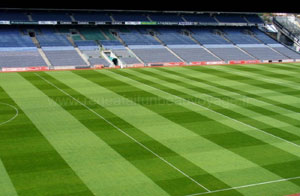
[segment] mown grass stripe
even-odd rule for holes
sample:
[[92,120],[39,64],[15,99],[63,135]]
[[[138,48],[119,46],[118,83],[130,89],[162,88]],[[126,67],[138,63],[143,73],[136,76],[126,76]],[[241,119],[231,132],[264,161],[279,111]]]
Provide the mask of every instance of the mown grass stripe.
[[[215,80],[207,79],[203,77],[206,81],[206,82],[213,81],[210,83],[215,83],[217,82],[217,87],[223,88],[223,89],[239,93],[248,97],[263,101],[279,107],[281,107],[294,112],[300,113],[300,108],[293,105],[291,105],[285,101],[271,97],[266,97],[268,96],[261,95],[258,93],[251,92],[249,89],[256,89],[260,91],[261,91],[265,88],[263,86],[259,86],[251,84],[248,84],[242,76],[241,80],[236,79],[234,74],[229,73],[229,72],[225,73],[220,70],[210,70],[206,68],[200,67],[202,68],[196,68],[184,67],[183,69],[191,70],[197,72],[202,74],[200,75],[209,75],[214,78],[216,78]],[[229,85],[225,83],[221,84],[217,81],[219,80],[229,81],[233,84],[244,84],[243,88],[238,88],[233,85]],[[271,90],[273,89],[266,89],[265,92],[271,91],[269,92],[276,92]]]
[[264,78],[270,78],[270,81],[275,81],[281,83],[279,84],[290,86],[299,90],[299,82],[300,84],[299,72],[295,71],[293,71],[279,70],[275,68],[271,69],[266,69],[265,67],[261,67],[257,66],[258,67],[246,67],[243,69],[238,69],[236,70],[243,71],[249,71],[253,73],[258,76],[267,76]]
[[278,73],[292,74],[290,76],[297,77],[300,71],[299,69],[293,67],[287,66],[283,64],[272,64],[267,66],[263,64],[258,64],[254,65],[249,65],[245,66],[246,70],[248,68],[254,68],[264,70],[268,70],[273,72],[274,71]]
[[[212,180],[219,186],[225,187],[226,185],[216,180],[210,175],[166,147],[162,145],[132,126],[105,109],[85,96],[72,89],[45,73],[38,74],[51,83],[48,83],[37,76],[35,77],[41,80],[34,79],[33,75],[27,78],[32,82],[52,99],[62,106],[67,111],[81,122],[116,151],[163,189],[171,195],[183,195],[198,192],[208,192],[201,186],[199,186],[200,182],[199,179],[206,179],[206,183],[211,183]],[[181,163],[180,167],[187,167],[187,170],[193,171],[194,173],[193,179],[196,179],[199,184],[196,183],[175,168],[155,155],[156,154],[170,160],[174,159]],[[71,105],[65,105],[59,101],[58,97],[68,100]],[[84,116],[90,116],[90,115],[94,116],[92,121],[84,119]],[[84,105],[76,103],[76,100],[83,100]],[[101,120],[98,115],[102,116],[109,121]],[[72,96],[70,97],[59,90],[60,89]],[[127,130],[130,134],[124,132],[123,134],[120,130]],[[132,140],[131,136],[132,132],[136,139]],[[76,106],[76,113],[74,110],[74,104]],[[154,150],[158,151],[153,154]],[[115,129],[119,126],[119,130]],[[139,139],[140,143],[136,143]],[[145,145],[149,150],[145,149]],[[51,85],[52,84],[56,86],[57,88]],[[100,126],[102,129],[98,130]]]
[[259,68],[247,67],[241,68],[242,66],[238,68],[231,67],[228,69],[239,70],[233,72],[236,73],[244,75],[245,71],[248,75],[248,73],[251,73],[247,76],[252,77],[253,77],[260,80],[278,84],[284,86],[290,87],[290,88],[299,90],[299,79],[298,77],[294,77],[293,74],[284,74],[282,71],[279,73],[275,71],[273,71],[269,69],[263,69]]
[[18,195],[16,191],[14,186],[13,185],[9,176],[1,159],[0,160],[0,186],[1,194],[8,196],[16,196]]
[[[243,176],[247,176],[249,184],[255,182],[259,179],[249,177],[248,173],[252,170],[259,171],[260,175],[258,178],[260,178],[263,172],[254,164],[231,152],[227,151],[222,147],[215,145],[201,137],[147,109],[99,85],[77,75],[72,73],[52,72],[47,74],[49,74],[75,90],[102,105],[107,109],[138,128],[142,131],[161,143],[168,147],[212,174],[217,173],[222,173],[220,180],[225,179],[230,186],[241,185],[240,181],[233,178],[236,176],[229,171],[236,169],[248,168],[248,172],[243,172]],[[119,104],[107,104],[106,99],[118,100],[122,105],[122,107],[116,107],[121,105]],[[101,82],[104,78],[94,78],[93,80]],[[213,185],[214,190],[218,187],[214,181]],[[101,96],[104,100],[100,100],[96,98]],[[176,163],[182,165],[182,161]],[[91,78],[89,75],[87,78]],[[184,166],[187,169],[186,165]]]
[[[300,118],[300,114],[297,113],[278,106],[275,104],[269,103],[265,101],[258,99],[253,98],[254,95],[250,96],[247,96],[247,93],[239,90],[240,89],[225,86],[221,83],[224,82],[218,78],[212,81],[210,80],[206,80],[203,73],[198,73],[202,76],[198,77],[195,77],[195,73],[191,70],[183,69],[181,68],[175,69],[160,68],[162,69],[152,69],[155,70],[160,71],[167,74],[172,74],[173,77],[177,77],[179,81],[185,79],[186,82],[193,83],[196,85],[203,86],[207,88],[222,94],[221,99],[223,95],[230,97],[231,98],[226,100],[234,103],[238,103],[243,104],[241,105],[250,109],[253,107],[258,111],[263,114],[278,119],[282,120],[285,122],[293,124],[298,124]],[[278,115],[279,113],[280,119],[273,115]],[[232,101],[233,99],[238,101]]]
[[[300,144],[299,129],[300,122],[287,117],[281,116],[280,114],[272,112],[263,108],[253,105],[225,95],[220,93],[216,90],[208,87],[203,86],[201,83],[192,84],[193,81],[185,81],[185,78],[177,78],[173,75],[169,75],[165,72],[160,72],[161,69],[135,69],[135,71],[155,78],[159,80],[168,82],[169,85],[163,84],[167,86],[173,85],[169,88],[177,89],[182,95],[181,97],[187,100],[197,100],[197,103],[206,104],[208,101],[209,108],[237,120],[280,137],[292,142]],[[210,98],[216,98],[218,101],[210,101]],[[268,122],[272,122],[272,125],[268,124]],[[279,127],[284,127],[284,130]],[[200,93],[196,95],[195,92]],[[267,115],[265,116],[258,116],[260,115]],[[235,111],[231,110],[232,107]],[[183,88],[181,91],[181,86]],[[274,116],[272,119],[272,115]],[[278,119],[279,121],[275,120]]]
[[290,95],[289,99],[294,102],[298,102],[296,101],[299,100],[300,94],[298,89],[293,86],[283,82],[278,81],[278,79],[270,79],[262,77],[260,77],[251,72],[247,72],[247,73],[240,71],[232,71],[233,68],[229,68],[232,66],[228,66],[227,68],[224,68],[225,66],[221,68],[222,69],[215,67],[210,67],[205,70],[212,70],[213,72],[216,70],[222,71],[225,76],[226,77],[227,77],[227,73],[233,74],[235,78],[236,79],[251,85],[257,86],[266,89],[270,90],[279,94]]
[[257,64],[253,66],[258,66],[267,68],[276,69],[287,71],[298,72],[300,71],[300,67],[299,64],[290,63],[286,64],[282,64],[278,63],[279,64]]
[[[206,131],[201,133],[201,126],[202,128],[201,122],[205,121],[205,117],[197,113],[194,113],[183,108],[178,106],[177,104],[173,104],[169,101],[164,99],[160,97],[160,99],[164,100],[164,103],[168,103],[160,106],[159,108],[144,104],[146,107],[175,122],[195,132],[225,148],[230,150],[243,157],[278,175],[283,177],[287,177],[287,174],[285,174],[278,169],[271,168],[272,162],[271,160],[266,159],[262,161],[269,153],[276,153],[277,155],[281,154],[281,158],[285,157],[287,162],[279,163],[275,163],[279,160],[273,160],[276,166],[282,164],[282,168],[289,169],[284,167],[285,164],[300,162],[299,158],[291,154],[277,148],[273,146],[269,145],[262,141],[256,139],[231,128],[225,126],[220,124],[216,121],[214,123],[214,129],[221,130],[225,132],[221,133],[215,133],[209,134],[204,132],[209,132],[209,125]],[[157,96],[149,92],[145,91],[140,88],[132,86],[128,81],[125,82],[120,79],[116,79],[118,76],[108,76],[107,72],[103,72],[97,71],[99,76],[97,77],[102,78],[109,77],[111,82],[103,82],[99,84],[114,91],[127,98],[132,99],[132,91],[136,95],[146,96],[151,97]],[[160,85],[148,80],[123,72],[120,70],[110,70],[110,72],[118,73],[120,76],[120,78],[124,77],[138,81],[142,84],[152,84],[149,86],[155,86],[158,90]],[[175,108],[180,109],[185,115],[190,114],[188,118],[194,119],[198,119],[198,123],[200,123],[198,126],[189,126],[184,122],[186,118],[179,118],[174,114]],[[171,104],[172,106],[173,115],[169,115],[163,111],[170,111],[169,104]],[[265,150],[260,152],[262,153],[253,154],[253,151],[258,152],[260,148]],[[121,89],[127,89],[127,92],[122,91]],[[234,140],[231,139],[235,137],[240,139]],[[167,87],[163,87],[164,91]],[[144,103],[137,102],[136,102],[140,104]],[[192,114],[195,115],[192,118]],[[228,132],[224,131],[224,130],[228,130]],[[111,81],[113,77],[113,82]],[[228,128],[231,130],[229,132]],[[264,162],[267,161],[268,163]],[[291,174],[290,172],[287,173]]]
[[189,195],[187,196],[191,196],[206,195],[210,195],[210,194],[222,192],[227,191],[234,189],[242,189],[252,187],[264,185],[268,184],[277,183],[288,181],[296,180],[300,179],[300,177],[293,177],[291,178],[283,179],[271,181],[258,183],[254,184],[244,185],[245,186],[234,187],[226,189],[219,189],[221,190],[212,191],[208,193],[201,193]]
[[[118,195],[122,191],[123,194],[134,195],[148,194],[159,195],[165,195],[166,193],[140,172],[121,156],[112,149],[81,123],[58,104],[52,100],[38,88],[33,84],[35,82],[41,87],[43,83],[38,78],[32,83],[28,81],[33,80],[37,77],[32,77],[32,73],[22,73],[23,77],[19,76],[19,80],[23,87],[13,87],[20,91],[18,88],[24,88],[23,92],[16,93],[15,97],[24,97],[22,104],[38,128],[51,143],[91,191],[95,195]],[[89,115],[85,118],[90,121]],[[120,187],[127,187],[124,189],[120,190]],[[50,93],[56,93],[50,90]],[[100,126],[99,129],[104,128]],[[68,104],[64,102],[63,104]]]
[[[0,88],[0,101],[17,107],[18,111],[18,116],[12,121],[0,127],[0,156],[10,178],[19,196],[29,195],[27,196],[36,195],[93,195],[86,186],[58,153],[36,127],[19,106],[17,106],[18,100],[13,101],[14,93],[13,91],[23,88],[16,77],[12,77],[10,77],[16,73],[12,74],[1,75],[0,79],[0,83],[3,88]],[[9,180],[0,184],[9,189]],[[2,195],[11,195],[5,191],[5,187],[0,190]],[[1,173],[1,177],[5,177],[5,175]],[[19,85],[19,87],[15,87],[14,84]],[[23,98],[19,97],[20,101]]]
[[[207,100],[203,99],[203,95],[206,96],[207,90],[201,90],[202,96],[198,97],[192,96],[183,92],[183,91],[176,88],[171,88],[164,84],[161,85],[162,82],[167,80],[171,83],[169,84],[176,83],[176,80],[167,78],[166,77],[151,73],[156,79],[163,78],[163,80],[154,83],[159,84],[160,88],[169,93],[177,96],[184,100],[192,103],[197,106],[203,107],[203,106],[214,113],[222,116],[235,122],[248,127],[257,131],[259,131],[291,144],[297,147],[300,147],[298,143],[298,136],[288,132],[283,132],[275,127],[270,131],[268,126],[259,121],[254,123],[253,125],[252,121],[256,121],[239,113],[238,113],[226,108]],[[258,128],[255,124],[259,124],[263,126],[268,128],[266,129],[262,129]],[[190,88],[195,88],[199,90],[199,87],[187,87]],[[147,78],[147,80],[152,81],[153,78]],[[189,86],[189,84],[183,84],[184,87]],[[137,70],[142,74],[143,70]],[[144,73],[149,77],[149,73]],[[140,77],[145,79],[144,76],[138,76]],[[206,106],[208,101],[208,106]],[[135,75],[137,74],[132,74]],[[192,94],[194,93],[189,93]]]
[[51,82],[38,74],[35,74],[38,76],[46,82],[62,92],[87,109],[106,122],[119,131],[135,142],[146,150],[148,151],[161,160],[171,167],[176,170],[183,175],[188,178],[193,182],[204,189],[208,192],[210,192],[210,190],[204,186],[188,175],[179,169],[175,166],[159,155],[143,144],[134,138],[118,127],[114,124],[110,122],[110,121],[106,119],[98,113],[96,112],[85,104],[75,98],[71,95],[69,94],[65,91],[61,89]]
[[[253,175],[252,177],[254,171],[258,171],[259,175],[256,177],[261,178],[265,178],[264,177],[270,180],[271,179],[278,179],[278,176],[277,176],[271,172],[265,172],[268,170],[265,170],[260,167],[256,167],[248,169],[242,170],[240,172],[251,174],[248,172],[252,171],[252,174],[250,175],[250,179],[255,180],[259,180],[256,178],[252,179]],[[79,73],[84,75],[88,78],[93,78],[93,82],[94,81],[100,85],[105,87],[109,80],[111,83],[111,78],[106,79],[106,77],[102,75],[97,76],[97,73],[96,75],[92,77],[91,74],[85,74],[87,73],[83,74],[83,72],[73,72],[75,73]],[[113,87],[120,89],[122,94],[126,91],[135,92],[135,94],[137,93],[134,89],[134,91],[130,88],[124,86],[120,86],[115,82],[113,82]],[[192,126],[195,128],[201,129],[202,126],[203,128],[203,124],[204,124],[208,125],[203,121],[199,120],[202,122],[198,125],[199,122],[195,123],[194,127],[190,122],[190,126]],[[176,114],[176,110],[173,109],[167,110],[163,107],[160,107],[160,110],[158,107],[157,109],[164,113],[164,111],[172,111],[173,116],[174,115],[178,118]],[[138,99],[139,102],[145,105],[150,105],[149,102],[142,102],[142,99]],[[188,118],[191,117],[190,115],[186,117],[192,121],[197,121],[196,118]],[[160,102],[162,103],[166,103],[161,105],[165,106],[165,104],[169,105],[171,104],[164,101]],[[243,182],[249,181],[249,176],[248,179],[244,179],[245,181]],[[233,181],[235,180],[233,179],[228,179],[228,181]],[[105,72],[105,73],[109,71],[101,71],[101,73]],[[187,114],[187,113],[183,111],[182,114]],[[221,163],[222,164],[226,164],[226,161]],[[217,129],[217,126],[212,128]],[[227,171],[229,173],[233,171]],[[239,186],[241,182],[239,180]],[[222,154],[218,155],[217,154],[215,155],[219,156]],[[237,179],[235,179],[236,180],[236,184],[238,179]],[[224,156],[225,160],[227,159]],[[251,181],[254,182],[258,182],[256,181]],[[153,96],[153,100],[155,100],[154,98]],[[246,176],[243,177],[247,178]],[[188,123],[187,126],[189,126]],[[224,130],[219,130],[222,131]]]

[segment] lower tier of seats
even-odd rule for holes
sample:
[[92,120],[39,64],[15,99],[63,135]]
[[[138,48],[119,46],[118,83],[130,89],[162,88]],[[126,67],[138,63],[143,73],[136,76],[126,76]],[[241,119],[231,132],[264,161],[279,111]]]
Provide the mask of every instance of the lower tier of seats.
[[52,66],[88,66],[75,50],[43,50],[46,56],[49,60]]
[[148,47],[130,47],[133,52],[145,63],[147,64],[154,63],[161,63],[178,62],[182,62],[182,61],[164,47],[152,47],[146,46]]
[[47,65],[37,50],[33,50],[31,51],[0,51],[0,67],[30,67],[47,66]]

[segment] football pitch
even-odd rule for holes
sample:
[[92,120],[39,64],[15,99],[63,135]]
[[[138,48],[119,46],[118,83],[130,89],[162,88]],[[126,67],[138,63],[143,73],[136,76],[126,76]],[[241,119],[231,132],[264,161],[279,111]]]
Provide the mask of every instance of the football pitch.
[[54,195],[58,196],[95,195],[161,196],[166,195],[191,196],[201,195],[232,196],[244,195],[249,196],[281,196],[300,193],[300,64],[272,64],[220,66],[197,66],[67,71],[0,73],[0,196],[39,196]]

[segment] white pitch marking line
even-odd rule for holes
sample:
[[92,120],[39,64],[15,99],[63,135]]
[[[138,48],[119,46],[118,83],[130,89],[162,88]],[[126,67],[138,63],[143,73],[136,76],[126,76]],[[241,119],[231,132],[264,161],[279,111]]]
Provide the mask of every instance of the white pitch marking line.
[[[196,103],[190,101],[178,96],[167,92],[162,90],[149,85],[135,80],[133,81],[135,81],[142,84],[147,86],[153,89],[158,90],[165,93],[178,98],[182,100],[186,101],[194,105],[201,107],[203,109],[204,109],[208,110],[212,112],[220,115],[227,118],[244,125],[256,130],[262,132],[266,134],[274,137],[280,140],[284,141],[297,147],[300,147],[300,145],[299,145],[295,143],[284,139],[280,137],[274,135],[270,133],[264,131],[251,125],[245,123],[230,117],[223,114],[210,109],[206,107]],[[130,79],[132,80],[134,80],[130,78],[126,76],[121,75],[117,73],[115,73],[119,75]]]
[[297,179],[300,179],[300,176],[296,177],[294,177],[282,179],[277,180],[269,181],[258,183],[246,185],[229,188],[216,190],[215,190],[208,192],[203,193],[199,193],[187,195],[185,196],[195,196],[208,194],[213,193],[226,191],[231,190],[241,189],[244,188],[256,186],[268,184],[281,182],[286,181]]
[[164,162],[179,172],[183,175],[188,178],[196,184],[204,189],[208,192],[212,192],[210,190],[185,173],[172,164],[170,163],[162,157],[157,154],[147,147],[138,141],[134,138],[118,127],[112,123],[96,112],[83,103],[78,100],[63,90],[58,87],[54,84],[43,77],[36,73],[34,74],[36,75],[43,80],[60,91],[74,100],[87,109],[91,112],[98,116],[98,117],[102,119],[109,124],[122,133],[138,144],[145,149],[150,152]]
[[5,105],[10,107],[14,109],[16,112],[16,114],[10,119],[4,122],[0,123],[0,126],[10,122],[16,118],[19,114],[19,113],[18,109],[14,106],[6,103],[0,102],[1,105]]

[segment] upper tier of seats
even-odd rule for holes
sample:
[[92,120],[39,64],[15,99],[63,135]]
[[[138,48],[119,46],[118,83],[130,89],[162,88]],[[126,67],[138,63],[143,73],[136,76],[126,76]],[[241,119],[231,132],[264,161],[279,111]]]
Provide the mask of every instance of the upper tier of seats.
[[174,13],[152,12],[131,12],[109,11],[69,11],[61,12],[63,11],[49,10],[43,11],[35,10],[24,12],[26,11],[10,10],[0,10],[0,21],[55,21],[72,22],[72,18],[78,22],[123,22],[128,21],[134,22],[139,21],[144,22],[148,22],[152,21],[157,22],[190,22],[209,23],[213,24],[222,23],[250,23],[263,24],[263,22],[259,16],[255,14],[224,14],[214,13],[210,14],[206,13]]
[[190,22],[194,22],[209,23],[217,23],[217,22],[214,17],[212,17],[208,14],[184,14],[182,15],[185,20]]
[[77,21],[88,22],[99,21],[110,22],[112,21],[108,13],[104,12],[72,12],[72,14],[75,20]]
[[236,14],[219,14],[221,15],[216,15],[215,17],[219,22],[224,23],[247,23],[247,22],[242,15]]
[[263,23],[263,21],[258,15],[254,14],[246,14],[248,15],[244,15],[245,18],[248,22],[253,23],[257,23],[258,24]]
[[67,13],[63,12],[51,12],[37,11],[33,11],[35,12],[31,12],[31,16],[34,22],[35,21],[72,21],[70,16]]
[[25,14],[27,13],[16,11],[4,11],[0,10],[0,21],[11,21],[9,20],[18,21],[29,21],[29,19],[27,15]]
[[115,21],[149,21],[149,20],[145,14],[141,13],[113,13],[112,16],[113,17]]
[[149,16],[150,17],[152,21],[161,22],[184,22],[184,21],[180,15],[176,14],[170,14],[156,13],[153,13],[149,14]]

